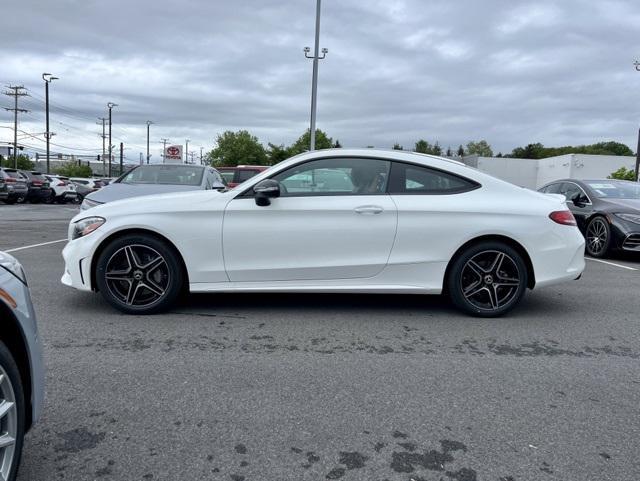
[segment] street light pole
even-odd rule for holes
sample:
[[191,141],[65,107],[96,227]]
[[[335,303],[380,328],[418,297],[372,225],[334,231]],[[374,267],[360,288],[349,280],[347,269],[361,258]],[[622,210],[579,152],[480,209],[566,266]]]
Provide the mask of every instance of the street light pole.
[[[635,172],[635,180],[640,183],[640,131],[639,129],[638,136],[638,143],[636,155]],[[640,62],[636,60],[634,63],[635,70],[640,72]]]
[[146,121],[147,129],[147,146],[146,159],[146,163],[149,164],[150,155],[149,150],[149,139],[150,125],[154,123],[153,122],[148,120]]
[[185,142],[185,164],[187,164],[189,163],[188,158],[188,144],[190,139],[186,139]]
[[42,77],[45,83],[45,95],[46,117],[46,130],[45,134],[46,142],[46,171],[48,175],[50,172],[50,139],[52,135],[49,128],[49,84],[54,80],[58,79],[58,77],[53,76],[49,73],[43,73]]
[[162,138],[161,141],[163,144],[163,152],[162,154],[163,164],[166,163],[166,145],[169,140],[170,139],[164,138]]
[[325,58],[329,50],[325,48],[322,49],[322,56],[319,56],[320,17],[321,11],[321,0],[317,0],[316,11],[315,36],[314,56],[309,55],[310,50],[309,46],[304,48],[305,58],[313,58],[312,90],[311,101],[310,138],[310,151],[315,150],[316,122],[317,96],[318,66],[318,61]]
[[112,153],[113,149],[112,140],[112,108],[118,105],[108,101],[107,106],[109,111],[108,122],[109,129],[108,132],[109,143],[108,146],[109,150],[108,171],[108,176],[111,177],[112,175]]

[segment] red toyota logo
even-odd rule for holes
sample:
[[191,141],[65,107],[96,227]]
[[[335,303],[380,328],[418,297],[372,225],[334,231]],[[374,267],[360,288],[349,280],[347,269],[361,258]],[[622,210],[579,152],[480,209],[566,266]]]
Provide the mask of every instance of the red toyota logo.
[[173,146],[167,148],[167,153],[172,156],[179,155],[180,151],[178,147]]

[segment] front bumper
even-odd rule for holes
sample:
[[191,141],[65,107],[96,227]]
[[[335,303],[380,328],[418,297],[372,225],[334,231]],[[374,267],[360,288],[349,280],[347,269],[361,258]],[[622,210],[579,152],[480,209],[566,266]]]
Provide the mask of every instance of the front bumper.
[[76,239],[67,243],[62,252],[63,258],[65,262],[64,272],[61,278],[62,284],[83,291],[92,291],[91,280],[91,263],[95,242],[87,242],[90,236],[83,238]]

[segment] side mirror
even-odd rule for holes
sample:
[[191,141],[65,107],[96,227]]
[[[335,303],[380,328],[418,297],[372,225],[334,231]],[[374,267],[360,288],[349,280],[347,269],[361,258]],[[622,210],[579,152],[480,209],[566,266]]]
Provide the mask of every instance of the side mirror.
[[271,179],[265,179],[256,184],[253,189],[255,194],[255,201],[258,206],[267,206],[271,204],[270,199],[279,197],[281,192],[280,189],[280,185],[278,181]]
[[571,199],[571,200],[576,207],[584,207],[586,203],[586,199],[584,197],[581,193],[576,193]]

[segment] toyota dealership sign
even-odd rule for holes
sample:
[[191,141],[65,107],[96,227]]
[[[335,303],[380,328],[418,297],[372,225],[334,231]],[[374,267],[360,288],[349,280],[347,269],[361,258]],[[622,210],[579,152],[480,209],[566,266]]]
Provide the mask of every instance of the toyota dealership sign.
[[181,145],[172,145],[166,147],[164,155],[165,161],[182,161],[182,154],[183,150]]

